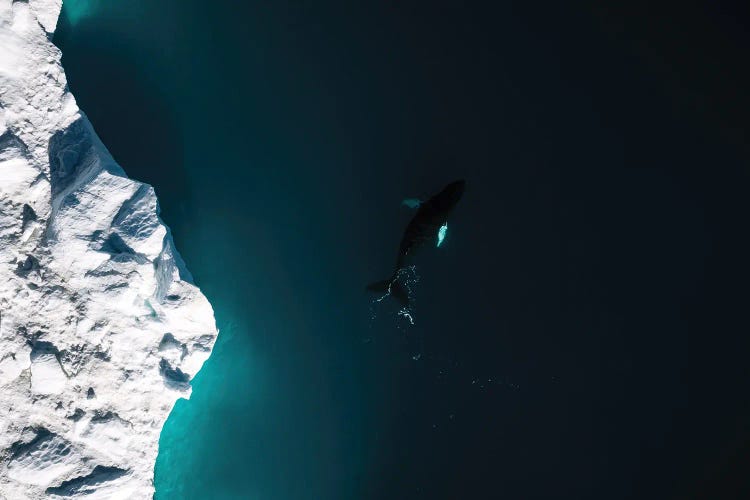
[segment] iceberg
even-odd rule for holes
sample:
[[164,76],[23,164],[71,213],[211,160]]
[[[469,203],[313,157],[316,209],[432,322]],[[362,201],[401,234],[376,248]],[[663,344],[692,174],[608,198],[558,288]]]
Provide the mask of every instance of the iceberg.
[[104,147],[68,89],[59,51],[51,42],[62,0],[0,0],[0,499],[73,498],[142,499],[154,497],[153,476],[160,431],[177,399],[190,397],[192,379],[208,357],[218,334],[211,305],[198,289],[175,248],[168,228],[160,219],[154,188],[128,178]]

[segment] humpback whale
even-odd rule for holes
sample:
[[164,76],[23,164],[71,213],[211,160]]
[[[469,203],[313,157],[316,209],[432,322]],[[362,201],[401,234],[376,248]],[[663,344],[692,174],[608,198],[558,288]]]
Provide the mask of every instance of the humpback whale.
[[400,272],[406,265],[407,259],[413,256],[417,249],[433,238],[437,240],[437,247],[441,244],[447,230],[447,221],[448,217],[462,196],[465,188],[465,180],[457,180],[449,184],[441,191],[424,202],[420,202],[416,200],[407,200],[403,203],[418,210],[407,226],[401,240],[395,268],[390,278],[372,283],[366,287],[370,292],[389,293],[405,307],[409,305],[409,299],[407,289],[400,282]]

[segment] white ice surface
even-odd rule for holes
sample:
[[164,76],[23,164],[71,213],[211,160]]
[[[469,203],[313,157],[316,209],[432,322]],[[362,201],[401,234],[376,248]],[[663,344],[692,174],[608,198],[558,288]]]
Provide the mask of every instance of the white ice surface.
[[106,150],[68,91],[58,49],[50,42],[62,0],[0,0],[0,499],[72,498],[145,499],[153,496],[153,471],[161,429],[177,398],[190,396],[190,382],[209,355],[217,334],[211,305],[192,282],[159,215],[153,188],[128,178]]

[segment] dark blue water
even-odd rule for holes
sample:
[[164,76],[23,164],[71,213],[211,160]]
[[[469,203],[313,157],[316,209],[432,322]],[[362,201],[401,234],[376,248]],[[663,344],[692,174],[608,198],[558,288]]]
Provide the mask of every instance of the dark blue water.
[[[66,0],[56,36],[72,91],[113,154],[131,176],[154,185],[167,223],[195,279],[214,306],[221,334],[211,357],[194,381],[191,401],[179,401],[162,434],[155,478],[156,498],[366,499],[397,498],[681,498],[697,490],[712,499],[710,483],[742,455],[750,394],[744,360],[746,321],[748,262],[744,214],[748,213],[745,145],[737,131],[738,101],[711,100],[716,83],[694,79],[682,58],[670,65],[670,43],[662,54],[638,45],[650,32],[630,35],[617,24],[637,21],[582,7],[547,6],[543,15],[520,2],[466,6],[428,2],[245,2],[181,0]],[[408,210],[398,205],[403,198],[429,195],[454,178],[466,178],[468,187],[443,245],[420,256],[412,326],[387,303],[373,305],[363,285],[389,275]]]

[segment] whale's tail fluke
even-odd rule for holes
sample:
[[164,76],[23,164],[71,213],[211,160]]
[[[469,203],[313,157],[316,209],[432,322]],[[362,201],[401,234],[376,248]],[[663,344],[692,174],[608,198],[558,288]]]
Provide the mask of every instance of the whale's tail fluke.
[[395,276],[389,279],[376,282],[369,284],[366,289],[373,292],[380,293],[394,297],[403,307],[409,307],[409,298],[407,289],[400,283],[398,278]]

